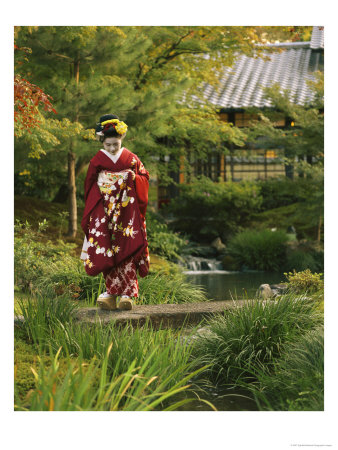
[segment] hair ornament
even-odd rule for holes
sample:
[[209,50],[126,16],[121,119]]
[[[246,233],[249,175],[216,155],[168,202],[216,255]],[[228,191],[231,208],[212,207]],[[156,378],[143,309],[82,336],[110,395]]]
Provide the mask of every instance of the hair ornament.
[[116,132],[121,135],[125,134],[127,131],[128,127],[124,122],[117,119],[110,119],[100,123],[101,127],[102,127],[102,131],[107,130],[112,127],[115,128]]

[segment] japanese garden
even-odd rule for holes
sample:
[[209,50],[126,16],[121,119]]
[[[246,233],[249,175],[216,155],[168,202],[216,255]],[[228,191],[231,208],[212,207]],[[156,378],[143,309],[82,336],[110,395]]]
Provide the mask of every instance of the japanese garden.
[[[14,34],[14,220],[14,411],[324,411],[324,29],[315,26],[16,26]],[[110,279],[105,265],[99,273],[92,271],[106,257],[136,263],[134,291],[115,291],[116,270]],[[127,172],[117,167],[127,156],[134,157]],[[97,229],[107,223],[108,245],[100,243],[105,235]],[[117,175],[110,184],[95,174]],[[118,222],[128,207],[128,222]],[[109,145],[121,145],[109,154]]]

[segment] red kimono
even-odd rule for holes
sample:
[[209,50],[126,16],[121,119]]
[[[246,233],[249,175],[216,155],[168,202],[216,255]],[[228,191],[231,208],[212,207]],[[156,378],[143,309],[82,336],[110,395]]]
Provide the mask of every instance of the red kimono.
[[[138,290],[136,271],[137,269],[141,278],[147,275],[149,268],[149,256],[146,232],[145,217],[148,200],[149,174],[137,156],[123,147],[122,152],[116,162],[103,151],[99,151],[90,162],[85,182],[85,207],[81,224],[86,237],[86,246],[87,250],[84,259],[85,270],[88,274],[94,276],[102,272],[105,278],[108,293],[122,295],[137,296]],[[135,181],[133,179],[131,171],[135,172]]]

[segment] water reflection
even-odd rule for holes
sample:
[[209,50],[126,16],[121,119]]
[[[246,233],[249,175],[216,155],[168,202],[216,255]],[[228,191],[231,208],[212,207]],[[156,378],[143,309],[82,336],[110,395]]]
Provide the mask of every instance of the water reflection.
[[188,280],[195,284],[203,286],[206,290],[207,296],[210,300],[230,300],[233,298],[241,299],[252,298],[260,285],[265,283],[274,284],[285,282],[285,278],[283,273],[269,272],[238,272],[216,271],[189,271],[184,273],[186,273]]
[[[204,393],[200,393],[199,397],[211,403],[215,407],[217,411],[257,411],[258,409],[256,403],[253,399],[249,397],[247,392],[242,391],[238,390],[234,393],[233,389],[231,393],[224,393],[224,391],[215,391],[216,392]],[[214,409],[205,402],[200,401],[195,399],[190,402],[186,404],[179,408],[179,410],[188,411],[213,411]],[[188,390],[187,394],[190,392]]]

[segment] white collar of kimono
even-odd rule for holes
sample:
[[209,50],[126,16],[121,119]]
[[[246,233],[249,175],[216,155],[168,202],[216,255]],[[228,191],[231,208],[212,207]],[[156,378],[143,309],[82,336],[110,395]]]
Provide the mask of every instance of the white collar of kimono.
[[114,155],[103,149],[100,150],[107,156],[108,156],[115,164],[121,155],[124,148],[125,147],[121,147],[121,149]]

